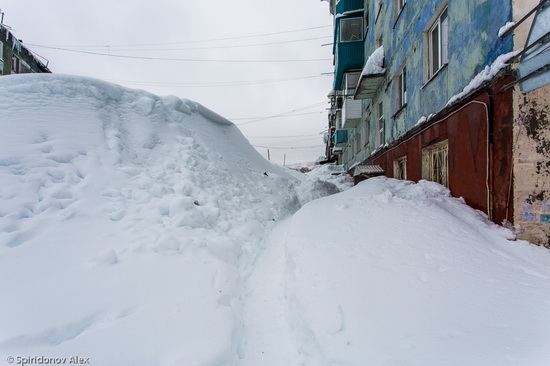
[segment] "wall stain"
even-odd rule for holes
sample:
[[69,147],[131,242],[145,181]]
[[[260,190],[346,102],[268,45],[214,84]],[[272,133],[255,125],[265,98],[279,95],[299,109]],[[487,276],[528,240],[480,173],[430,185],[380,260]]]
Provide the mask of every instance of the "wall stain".
[[[546,157],[550,157],[550,139],[546,133],[550,127],[550,121],[548,118],[549,109],[548,105],[541,108],[536,101],[530,101],[524,96],[524,102],[520,106],[520,119],[525,127],[529,137],[536,142],[536,149],[537,153],[545,156]],[[546,169],[550,164],[550,162],[539,162],[541,165],[546,163]],[[550,174],[547,170],[546,173]]]

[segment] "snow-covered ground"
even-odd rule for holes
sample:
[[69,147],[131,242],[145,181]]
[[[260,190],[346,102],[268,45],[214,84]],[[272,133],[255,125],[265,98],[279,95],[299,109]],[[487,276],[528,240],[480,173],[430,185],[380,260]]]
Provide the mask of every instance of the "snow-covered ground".
[[258,154],[232,123],[194,102],[173,97],[162,97],[82,77],[51,75],[24,75],[0,77],[0,365],[13,359],[13,364],[44,364],[46,360],[69,364],[71,355],[89,358],[90,365],[385,365],[550,365],[550,255],[546,249],[511,240],[509,232],[491,223],[435,183],[414,183],[381,178],[372,179],[352,188],[350,178],[339,174],[341,168],[329,164],[303,175],[272,165]]

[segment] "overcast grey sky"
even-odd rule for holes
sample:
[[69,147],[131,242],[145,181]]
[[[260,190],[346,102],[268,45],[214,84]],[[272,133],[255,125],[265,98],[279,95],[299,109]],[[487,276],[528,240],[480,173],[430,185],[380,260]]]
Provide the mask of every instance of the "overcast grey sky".
[[70,0],[32,1],[28,0],[2,0],[0,8],[5,14],[4,22],[32,50],[45,57],[54,73],[83,75],[118,83],[124,86],[146,90],[159,95],[174,95],[201,103],[237,124],[244,134],[264,157],[269,146],[272,161],[282,164],[285,153],[287,164],[311,161],[324,153],[322,134],[327,125],[327,95],[331,88],[332,76],[321,74],[332,72],[331,46],[321,46],[332,42],[332,22],[327,3],[316,0],[287,0],[273,1],[251,0],[207,0],[203,1],[145,0],[90,1]]

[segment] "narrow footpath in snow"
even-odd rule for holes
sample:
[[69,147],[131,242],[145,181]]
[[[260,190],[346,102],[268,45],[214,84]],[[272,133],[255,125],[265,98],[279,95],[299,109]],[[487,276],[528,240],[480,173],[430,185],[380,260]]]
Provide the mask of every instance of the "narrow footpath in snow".
[[287,232],[292,218],[288,218],[275,225],[262,241],[257,257],[251,265],[251,273],[245,278],[244,287],[243,320],[243,334],[239,352],[239,366],[274,365],[293,365],[298,364],[299,356],[289,318],[288,302],[286,298],[286,277],[287,269],[285,245]]

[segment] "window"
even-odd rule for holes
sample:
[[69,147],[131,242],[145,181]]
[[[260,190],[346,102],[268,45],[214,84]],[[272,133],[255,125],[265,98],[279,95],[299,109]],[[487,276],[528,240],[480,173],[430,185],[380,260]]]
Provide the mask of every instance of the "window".
[[407,103],[407,96],[406,73],[406,68],[405,65],[394,79],[395,91],[396,111],[401,110]]
[[406,3],[406,0],[394,0],[395,6],[394,5],[395,11],[395,19],[397,20]]
[[448,62],[448,26],[447,9],[446,7],[429,30],[428,35],[428,46],[429,68],[428,77],[431,78]]
[[3,44],[0,40],[0,75],[3,75],[3,68],[4,64],[3,57]]
[[15,55],[13,55],[12,58],[12,65],[11,69],[12,73],[20,73],[20,59]]
[[375,22],[376,22],[380,13],[382,6],[382,0],[375,0],[375,18]]
[[407,178],[407,170],[406,168],[407,158],[406,156],[394,161],[394,178],[402,180],[406,180]]
[[340,42],[362,41],[363,37],[363,20],[360,16],[355,18],[343,19],[340,22]]
[[360,133],[356,133],[355,138],[355,154],[358,154],[360,151],[362,147],[362,141],[361,137],[362,137]]
[[367,34],[369,27],[369,13],[366,9],[365,11],[364,20],[365,34]]
[[365,121],[365,146],[368,146],[370,143],[370,131],[371,133],[370,124],[370,116],[367,116],[367,118]]
[[376,48],[378,48],[382,46],[383,44],[383,34],[380,34],[378,38],[376,40]]
[[359,72],[346,72],[344,75],[343,85],[345,90],[344,95],[345,96],[350,97],[348,96],[353,96],[361,75],[361,72],[357,71]]
[[382,146],[385,142],[385,124],[383,112],[383,102],[379,102],[377,106],[378,131],[378,146]]
[[423,159],[423,175],[423,179],[424,179],[439,183],[447,187],[448,187],[448,141],[446,140],[423,149],[422,153]]
[[20,72],[23,73],[30,73],[32,72],[32,68],[31,67],[26,61],[22,60],[20,62]]

